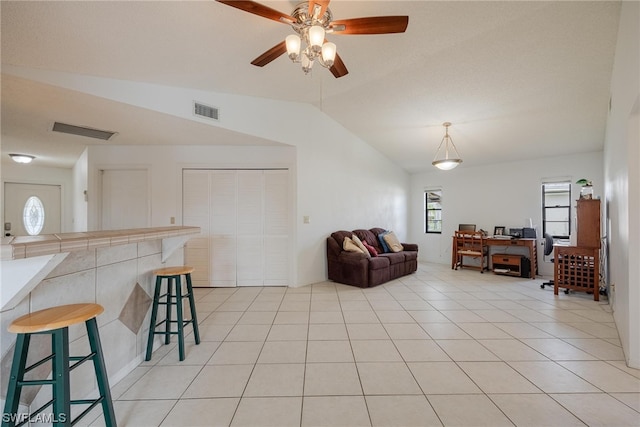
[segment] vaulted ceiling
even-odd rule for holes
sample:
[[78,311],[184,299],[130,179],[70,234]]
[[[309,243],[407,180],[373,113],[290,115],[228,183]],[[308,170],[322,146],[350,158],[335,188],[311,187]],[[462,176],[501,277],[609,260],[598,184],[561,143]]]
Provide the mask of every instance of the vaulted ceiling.
[[[26,152],[38,156],[41,165],[70,167],[85,145],[102,142],[52,133],[50,127],[55,120],[119,132],[117,144],[162,143],[200,143],[212,132],[225,133],[225,144],[247,143],[245,139],[220,128],[41,83],[5,72],[6,68],[46,70],[313,104],[326,114],[409,172],[428,170],[444,132],[443,121],[453,122],[450,133],[465,163],[460,167],[602,150],[609,103],[609,90],[619,17],[620,2],[474,1],[354,1],[334,0],[329,4],[335,19],[385,15],[409,15],[409,24],[406,33],[385,35],[330,35],[350,73],[336,80],[329,71],[316,65],[311,75],[306,75],[284,55],[260,69],[249,62],[293,32],[288,25],[253,15],[214,1],[116,2],[1,2],[2,90],[2,161],[8,152]],[[290,14],[297,1],[263,1],[266,6]],[[271,144],[269,140],[253,138],[251,144]]]

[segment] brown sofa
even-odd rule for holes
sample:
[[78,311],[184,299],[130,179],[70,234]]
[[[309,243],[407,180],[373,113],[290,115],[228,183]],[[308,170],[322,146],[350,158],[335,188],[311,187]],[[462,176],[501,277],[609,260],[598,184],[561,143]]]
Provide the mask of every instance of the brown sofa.
[[[372,287],[415,272],[417,268],[418,244],[402,243],[403,250],[399,252],[385,252],[378,238],[379,233],[386,231],[381,228],[373,228],[369,230],[361,229],[350,231],[336,231],[327,238],[327,250],[328,278],[336,282],[362,287]],[[374,247],[379,256],[369,257],[363,253],[351,252],[343,250],[343,244],[345,237],[351,237],[354,233],[360,240]]]

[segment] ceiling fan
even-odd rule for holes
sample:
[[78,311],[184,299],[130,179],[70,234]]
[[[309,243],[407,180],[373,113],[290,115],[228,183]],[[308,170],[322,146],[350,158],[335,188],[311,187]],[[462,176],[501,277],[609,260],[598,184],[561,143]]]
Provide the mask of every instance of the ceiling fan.
[[304,72],[308,73],[316,60],[323,66],[329,69],[336,78],[346,75],[348,71],[343,61],[337,53],[335,44],[325,40],[325,34],[349,35],[402,33],[406,31],[408,23],[408,16],[390,16],[368,17],[338,20],[333,20],[333,16],[328,6],[331,0],[311,0],[299,3],[290,15],[253,1],[227,0],[216,0],[219,2],[259,16],[290,25],[297,34],[293,34],[256,58],[250,63],[256,66],[262,67],[268,64],[286,52],[292,61],[301,63]]

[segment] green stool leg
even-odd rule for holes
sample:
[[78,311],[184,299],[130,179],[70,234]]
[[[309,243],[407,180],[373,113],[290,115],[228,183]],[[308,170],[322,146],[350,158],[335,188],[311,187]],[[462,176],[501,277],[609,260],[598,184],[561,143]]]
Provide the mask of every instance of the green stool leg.
[[93,318],[86,321],[86,325],[89,342],[91,350],[94,355],[93,358],[94,366],[98,387],[102,401],[102,407],[106,427],[116,427],[117,423],[114,411],[107,373],[96,320],[97,319]]
[[200,340],[198,324],[196,311],[193,292],[192,282],[190,273],[187,273],[186,276],[187,289],[191,315],[191,320],[194,332],[195,340],[196,344],[200,344]]
[[15,425],[15,421],[9,422],[12,420],[4,418],[12,414],[17,415],[22,387],[21,382],[23,381],[30,338],[30,334],[18,334],[14,350],[14,354],[10,376],[5,403],[2,422],[2,427],[11,425]]
[[167,281],[166,308],[165,340],[165,344],[170,344],[171,334],[172,304],[172,284],[173,276],[167,277]]
[[181,276],[173,276],[176,292],[176,300],[177,322],[178,343],[179,347],[179,360],[183,361],[185,357],[184,350],[184,329],[183,306],[182,285]]
[[53,424],[57,426],[71,426],[70,384],[69,377],[69,343],[68,328],[65,327],[52,331],[52,350],[54,355],[52,364],[53,394],[53,412],[54,418],[58,421]]
[[153,301],[152,305],[152,309],[148,339],[146,354],[145,360],[150,362],[153,348],[153,344],[156,327],[157,316],[158,308],[158,303],[160,294],[161,282],[161,278],[157,276],[156,282]]

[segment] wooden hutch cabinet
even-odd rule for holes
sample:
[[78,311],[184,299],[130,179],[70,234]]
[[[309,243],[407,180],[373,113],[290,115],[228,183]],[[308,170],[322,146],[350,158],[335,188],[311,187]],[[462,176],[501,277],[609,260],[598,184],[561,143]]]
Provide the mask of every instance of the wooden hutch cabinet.
[[572,290],[587,292],[593,292],[594,300],[599,301],[600,252],[601,238],[600,199],[579,199],[577,203],[577,246],[557,246],[554,257],[555,262],[554,275],[554,294],[558,294],[559,288],[563,288],[567,291]]

